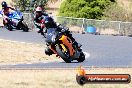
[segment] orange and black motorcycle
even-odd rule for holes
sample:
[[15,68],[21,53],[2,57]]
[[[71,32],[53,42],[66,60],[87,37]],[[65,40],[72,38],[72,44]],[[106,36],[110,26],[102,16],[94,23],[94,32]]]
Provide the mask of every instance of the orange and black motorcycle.
[[64,34],[60,32],[57,31],[57,28],[48,28],[46,35],[46,40],[47,46],[53,54],[57,54],[59,56],[67,63],[71,63],[71,61],[76,60],[79,62],[83,62],[85,60],[85,56],[84,53],[83,53],[81,48],[78,49],[78,48],[74,46],[70,38]]

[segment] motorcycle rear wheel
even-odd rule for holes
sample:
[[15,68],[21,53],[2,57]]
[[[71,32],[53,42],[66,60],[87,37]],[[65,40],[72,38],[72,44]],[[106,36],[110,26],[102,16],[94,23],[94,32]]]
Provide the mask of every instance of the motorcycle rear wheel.
[[79,58],[77,58],[78,63],[79,62],[83,62],[85,60],[85,56],[83,52],[81,52]]
[[21,28],[24,32],[28,32],[29,30],[28,26],[27,25],[24,21],[22,21],[19,27],[20,27],[20,30]]

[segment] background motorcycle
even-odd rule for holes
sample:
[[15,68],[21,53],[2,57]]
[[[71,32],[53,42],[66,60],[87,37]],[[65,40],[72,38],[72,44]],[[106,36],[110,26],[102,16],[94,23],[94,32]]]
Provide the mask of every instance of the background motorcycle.
[[[23,17],[23,15],[20,11],[16,10],[16,11],[8,14],[8,16],[3,16],[3,23],[6,28],[11,31],[14,29],[21,30],[25,31],[23,32],[28,32],[29,30],[28,26],[27,25],[23,20],[24,20]],[[2,14],[2,10],[0,13],[1,14]],[[7,22],[7,23],[6,24],[6,22]]]

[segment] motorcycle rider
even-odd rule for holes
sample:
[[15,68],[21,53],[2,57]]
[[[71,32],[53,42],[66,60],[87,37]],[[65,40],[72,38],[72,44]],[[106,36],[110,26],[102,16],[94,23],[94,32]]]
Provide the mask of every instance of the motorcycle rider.
[[50,28],[57,28],[57,32],[58,31],[65,34],[66,35],[72,40],[74,46],[75,45],[77,47],[81,47],[81,44],[78,44],[74,38],[73,37],[70,31],[69,32],[69,28],[64,26],[60,24],[55,22],[52,17],[46,17],[45,20],[45,25],[47,29]]
[[[48,31],[48,28],[57,28],[57,32],[58,31],[64,34],[69,37],[72,41],[73,45],[80,50],[80,48],[82,45],[76,42],[76,41],[72,36],[71,32],[70,32],[68,27],[65,27],[60,24],[55,22],[52,17],[46,17],[45,20],[45,26],[47,29]],[[47,47],[45,50],[45,54],[50,55],[54,54],[53,53],[50,49],[50,48]],[[49,45],[47,44],[46,44],[47,46]],[[45,30],[45,32],[46,32],[46,31]]]
[[[81,46],[81,44],[78,44],[74,38],[73,39],[71,32],[70,34],[69,28],[62,26],[62,25],[55,22],[52,17],[49,17],[48,14],[42,12],[42,8],[38,6],[36,9],[36,14],[34,18],[34,22],[37,27],[37,28],[41,29],[37,32],[40,33],[42,34],[40,35],[44,35],[44,33],[48,32],[46,30],[49,28],[57,28],[58,31],[64,33],[72,40],[73,44],[74,45],[78,48],[82,47]],[[52,53],[52,51],[47,47],[45,50],[45,52],[47,55],[51,55]],[[41,23],[42,19],[44,19],[44,24]],[[46,28],[43,33],[43,28],[46,27]]]
[[39,5],[36,9],[34,17],[34,23],[37,29],[39,29],[38,33],[41,33],[41,35],[45,36],[43,31],[44,27],[44,23],[42,23],[43,20],[45,16],[47,16],[49,15],[43,12],[41,7]]
[[11,11],[12,10],[16,10],[13,8],[8,6],[6,2],[4,0],[1,4],[2,8],[2,15],[6,17],[5,18],[3,22],[4,25],[8,23],[7,19]]

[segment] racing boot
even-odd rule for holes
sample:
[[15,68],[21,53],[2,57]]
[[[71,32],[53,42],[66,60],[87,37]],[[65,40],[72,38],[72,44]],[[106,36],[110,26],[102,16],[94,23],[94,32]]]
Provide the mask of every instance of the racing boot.
[[45,50],[45,54],[50,56],[51,55],[53,54],[53,51],[47,47]]
[[41,29],[37,32],[39,33],[43,36],[44,36],[45,39],[46,37],[42,29]]
[[46,38],[44,33],[42,32],[41,31],[41,35],[45,37]]

